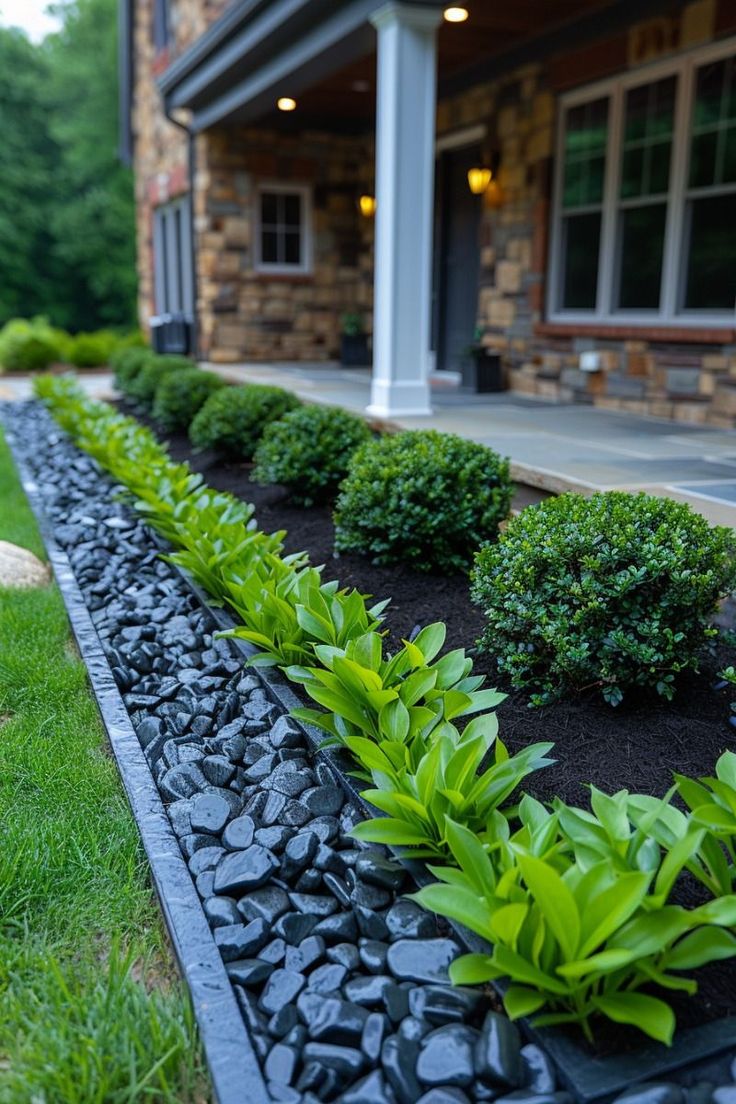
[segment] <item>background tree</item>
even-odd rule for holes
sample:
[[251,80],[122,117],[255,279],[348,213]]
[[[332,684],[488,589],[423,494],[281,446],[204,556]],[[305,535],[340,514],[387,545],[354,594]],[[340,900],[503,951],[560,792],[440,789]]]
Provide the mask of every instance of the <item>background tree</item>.
[[0,261],[0,325],[13,316],[47,315],[53,324],[73,330],[132,326],[135,322],[135,229],[132,173],[118,162],[118,97],[116,0],[65,0],[53,8],[62,21],[62,29],[34,47],[20,31],[0,30]]
[[118,81],[116,0],[69,0],[53,9],[63,20],[62,30],[44,41],[50,72],[49,90],[54,104],[49,128],[59,150],[58,179],[51,219],[54,258],[64,267],[68,281],[68,325],[72,328],[92,329],[99,325],[128,325],[134,322],[136,293],[133,176],[118,160]]
[[58,150],[50,134],[47,90],[49,78],[48,60],[42,51],[32,45],[21,31],[0,28],[0,225],[0,324],[12,316],[31,315],[48,310],[56,291],[52,235],[49,224],[49,207],[54,186],[54,166],[58,161]]

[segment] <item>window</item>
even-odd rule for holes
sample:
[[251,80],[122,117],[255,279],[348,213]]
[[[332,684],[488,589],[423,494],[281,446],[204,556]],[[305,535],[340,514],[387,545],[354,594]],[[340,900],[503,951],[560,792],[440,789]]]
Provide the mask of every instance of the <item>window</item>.
[[582,322],[733,325],[736,302],[736,46],[722,45],[642,70],[562,98],[560,113],[548,302],[549,318]]
[[261,272],[304,273],[311,270],[310,190],[306,187],[265,185],[259,189],[257,200],[256,265]]
[[156,310],[159,315],[183,313],[190,318],[193,312],[192,258],[191,253],[191,229],[188,197],[183,197],[154,210],[154,274]]
[[164,49],[168,45],[169,39],[169,21],[168,0],[154,0],[153,5],[153,40],[154,46],[157,51]]

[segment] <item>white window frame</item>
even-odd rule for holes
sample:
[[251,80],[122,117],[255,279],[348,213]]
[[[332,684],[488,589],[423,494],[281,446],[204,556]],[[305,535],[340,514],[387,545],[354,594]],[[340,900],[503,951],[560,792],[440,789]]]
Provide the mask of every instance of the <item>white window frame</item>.
[[[312,194],[310,185],[278,182],[260,181],[256,188],[256,199],[254,215],[254,266],[257,272],[286,275],[304,275],[311,274],[313,267]],[[299,196],[300,206],[300,260],[299,264],[264,262],[261,255],[262,239],[261,212],[263,195],[273,193]]]
[[[549,258],[547,273],[547,319],[552,323],[636,327],[733,328],[736,321],[736,309],[713,311],[679,308],[687,259],[683,254],[687,205],[689,160],[696,71],[701,65],[736,55],[736,37],[686,52],[574,90],[561,96],[558,103]],[[625,97],[630,88],[675,76],[677,84],[662,265],[660,309],[613,310],[617,224],[620,196]],[[564,213],[562,205],[565,123],[568,109],[605,96],[609,98],[608,135],[603,192],[596,306],[590,309],[566,309],[559,304],[562,291],[562,226]],[[733,190],[731,186],[723,186],[723,192]]]
[[153,219],[154,293],[157,315],[181,313],[191,320],[194,308],[191,236],[190,200],[188,194],[154,208]]

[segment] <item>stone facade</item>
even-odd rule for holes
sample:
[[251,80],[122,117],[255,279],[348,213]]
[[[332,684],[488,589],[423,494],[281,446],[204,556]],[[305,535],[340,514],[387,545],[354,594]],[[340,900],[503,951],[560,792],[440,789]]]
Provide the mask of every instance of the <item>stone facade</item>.
[[[360,216],[356,199],[371,187],[373,153],[364,140],[308,132],[288,138],[263,130],[229,129],[209,132],[197,176],[196,219],[198,253],[201,354],[208,360],[223,363],[250,360],[325,360],[338,355],[340,320],[342,313],[359,311],[369,329],[372,304],[372,221]],[[313,261],[309,275],[275,275],[258,271],[254,262],[255,201],[257,184],[276,181],[310,187]]]
[[[450,132],[483,120],[501,157],[497,191],[489,191],[482,219],[480,248],[481,264],[478,322],[484,344],[502,354],[509,386],[514,391],[552,400],[579,401],[606,408],[725,428],[736,425],[736,332],[695,328],[691,330],[551,324],[545,322],[546,281],[557,95],[569,88],[619,73],[626,68],[736,32],[736,10],[729,0],[697,0],[670,17],[634,24],[625,35],[513,72],[501,81],[481,86],[439,105],[438,132]],[[592,372],[580,370],[580,353],[596,351],[600,369]]]
[[[437,124],[440,137],[481,123],[501,158],[497,185],[486,195],[478,245],[481,267],[477,320],[484,344],[502,353],[510,389],[550,400],[580,401],[604,407],[717,426],[736,425],[736,332],[698,329],[688,331],[552,324],[545,320],[546,280],[557,98],[560,93],[683,48],[736,32],[736,4],[731,0],[695,0],[669,16],[638,23],[615,37],[539,61],[439,102]],[[197,304],[201,356],[220,363],[254,360],[321,360],[336,356],[341,313],[359,309],[370,329],[372,289],[372,222],[357,213],[357,195],[373,189],[373,141],[321,133],[289,134],[224,126],[197,137],[194,206],[198,263]],[[135,128],[141,318],[144,323],[153,311],[152,213],[155,207],[189,188],[185,133],[165,119],[155,81],[157,74],[227,8],[226,0],[171,0],[172,45],[165,55],[153,56],[151,25],[153,0],[137,0]],[[258,183],[266,181],[309,185],[313,196],[314,262],[310,275],[267,275],[256,270],[253,257],[254,203]],[[600,370],[581,372],[580,353],[596,351]]]

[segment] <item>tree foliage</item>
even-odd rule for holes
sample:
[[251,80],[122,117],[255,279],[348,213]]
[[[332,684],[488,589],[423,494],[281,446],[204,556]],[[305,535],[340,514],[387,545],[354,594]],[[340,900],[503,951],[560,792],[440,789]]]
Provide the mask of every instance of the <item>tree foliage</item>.
[[117,30],[115,0],[66,0],[54,9],[62,20],[61,30],[34,47],[19,31],[0,29],[0,94],[3,140],[0,144],[0,170],[5,201],[0,207],[0,268],[4,275],[0,291],[0,324],[12,316],[46,314],[54,324],[71,330],[130,325],[135,321],[135,241],[132,173],[118,162]]

